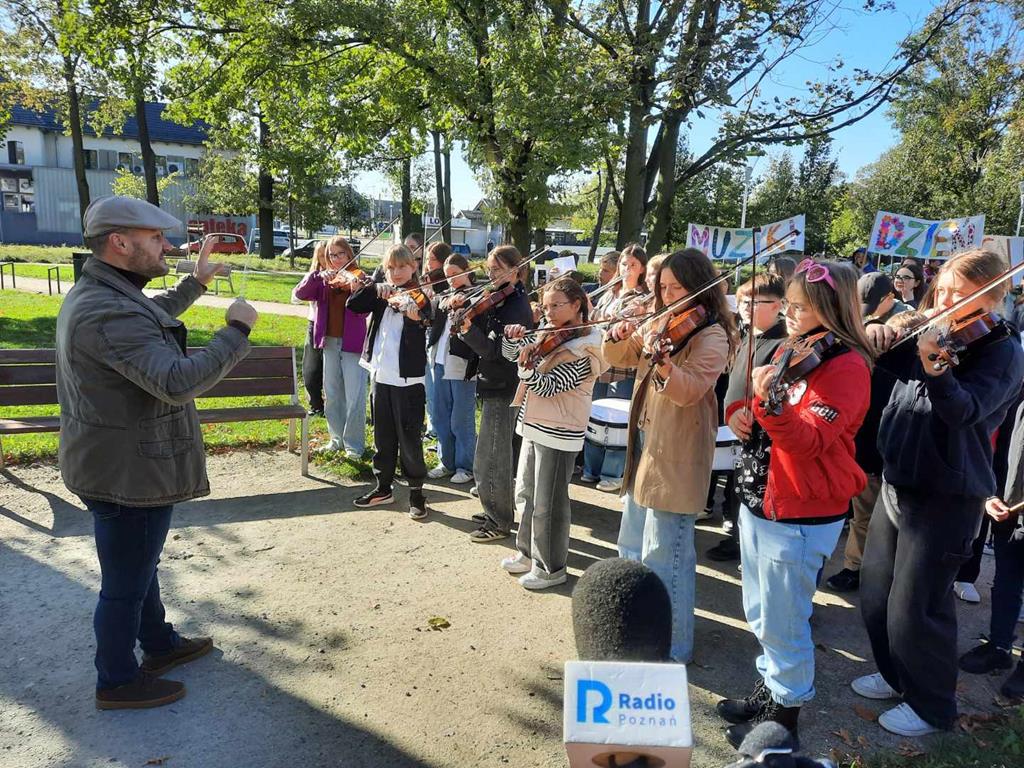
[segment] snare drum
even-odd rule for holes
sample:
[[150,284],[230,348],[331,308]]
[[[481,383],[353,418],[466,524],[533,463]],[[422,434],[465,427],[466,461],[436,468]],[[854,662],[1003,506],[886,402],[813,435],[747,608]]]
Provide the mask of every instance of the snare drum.
[[733,471],[740,455],[740,442],[728,426],[722,426],[718,428],[712,471]]
[[625,399],[609,398],[593,400],[590,420],[587,427],[586,440],[593,444],[607,448],[616,448],[623,449],[627,448],[629,408],[631,402]]

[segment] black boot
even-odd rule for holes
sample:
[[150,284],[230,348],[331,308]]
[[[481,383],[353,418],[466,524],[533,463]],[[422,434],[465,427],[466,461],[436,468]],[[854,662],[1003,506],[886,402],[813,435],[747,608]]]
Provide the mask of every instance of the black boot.
[[786,727],[792,737],[794,749],[799,749],[798,728],[798,719],[801,707],[786,707],[770,699],[757,716],[749,722],[733,725],[726,729],[725,734],[728,741],[734,748],[738,748],[746,736],[760,723],[774,721]]
[[1000,692],[1005,698],[1017,701],[1018,700],[1024,699],[1024,661],[1020,661],[1014,671],[1001,687]]
[[740,699],[723,699],[717,703],[716,708],[719,715],[727,722],[735,724],[747,722],[756,718],[761,711],[771,700],[770,693],[763,679],[759,678],[752,691],[747,697]]
[[721,540],[718,544],[713,547],[708,549],[706,553],[708,559],[718,562],[726,562],[739,560],[740,556],[740,548],[737,540],[730,536]]
[[974,674],[986,674],[1002,670],[1012,669],[1013,665],[1013,657],[1009,650],[1000,648],[991,643],[984,643],[963,654],[959,660],[959,666],[961,670]]
[[841,593],[859,590],[860,577],[859,571],[845,568],[835,574],[826,581],[828,587],[832,592]]

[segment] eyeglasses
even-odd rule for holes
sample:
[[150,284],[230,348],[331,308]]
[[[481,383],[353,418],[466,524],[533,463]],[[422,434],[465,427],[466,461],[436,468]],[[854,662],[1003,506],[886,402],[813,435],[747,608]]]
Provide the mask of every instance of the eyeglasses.
[[765,305],[771,305],[781,300],[775,299],[770,300],[760,299],[751,301],[750,299],[740,299],[737,303],[737,307],[748,307],[752,305],[758,306]]
[[899,281],[916,279],[913,274],[899,274],[899,273],[894,276],[894,280],[899,280]]
[[557,308],[571,304],[572,302],[567,301],[563,302],[559,302],[548,305],[542,305],[543,311],[548,312],[557,309]]
[[792,303],[787,300],[782,300],[781,303],[783,313],[787,315],[791,308],[795,314],[802,314],[810,311],[810,308],[802,304]]
[[804,260],[796,267],[795,274],[806,273],[806,281],[809,283],[824,281],[835,291],[837,290],[835,283],[827,267],[814,261],[815,260],[809,258]]

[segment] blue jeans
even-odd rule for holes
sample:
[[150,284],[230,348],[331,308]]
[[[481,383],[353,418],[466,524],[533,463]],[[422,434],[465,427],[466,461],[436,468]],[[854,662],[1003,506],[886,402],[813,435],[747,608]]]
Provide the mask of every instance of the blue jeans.
[[[584,445],[584,456],[583,475],[592,479],[597,478],[604,480],[619,480],[623,477],[625,465],[625,449],[607,449],[603,446],[595,445],[587,440]],[[616,382],[595,382],[592,399],[614,398],[629,400],[636,380],[632,379]]]
[[426,400],[426,432],[428,436],[432,436],[436,434],[435,427],[433,420],[433,408],[432,404],[434,399],[434,367],[430,362],[428,349],[427,355],[428,357],[424,373],[424,384]]
[[766,520],[752,514],[745,505],[740,505],[740,542],[742,564],[742,591],[745,616],[763,651],[756,661],[756,666],[776,702],[787,707],[798,707],[814,698],[814,645],[809,621],[812,613],[812,602],[819,572],[835,548],[843,527],[843,521],[819,525],[804,525]]
[[368,372],[359,365],[360,354],[341,351],[341,339],[334,337],[325,337],[323,351],[323,372],[325,403],[325,414],[331,441],[342,444],[346,450],[362,455],[365,449],[366,427],[366,398],[368,379]]
[[440,462],[450,471],[461,470],[472,473],[476,442],[475,408],[476,404],[476,380],[466,380],[444,379],[444,365],[434,364],[433,397],[429,404],[431,409],[433,426],[438,438]]
[[620,557],[640,561],[656,573],[667,588],[671,600],[672,620],[671,658],[678,663],[690,663],[693,651],[696,564],[694,540],[696,516],[652,509],[637,504],[631,493],[627,493],[618,540]]
[[94,627],[97,643],[95,662],[98,673],[97,689],[108,689],[132,682],[138,675],[139,668],[135,653],[136,640],[147,654],[157,655],[169,652],[179,644],[179,636],[165,619],[156,567],[169,529],[173,506],[135,508],[92,499],[82,499],[94,517],[94,532],[101,573],[101,590],[94,618]]

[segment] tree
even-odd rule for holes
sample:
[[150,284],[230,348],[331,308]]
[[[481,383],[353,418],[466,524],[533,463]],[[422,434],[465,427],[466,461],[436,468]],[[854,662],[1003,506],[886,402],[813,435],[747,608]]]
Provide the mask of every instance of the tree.
[[[142,199],[148,199],[149,190],[147,180],[134,174],[130,170],[122,169],[116,172],[112,187],[114,194]],[[162,193],[169,188],[178,185],[181,180],[180,174],[173,173],[157,180],[158,191]]]
[[89,67],[84,57],[85,42],[96,31],[93,21],[81,8],[77,0],[0,0],[0,9],[4,9],[13,26],[0,37],[0,54],[6,62],[1,69],[17,77],[6,82],[4,90],[14,103],[39,110],[54,109],[72,138],[74,170],[81,218],[90,202],[90,192],[86,173],[83,139],[83,115],[87,92],[102,93],[110,92],[100,73]]
[[768,170],[754,186],[748,207],[747,224],[767,224],[801,212],[799,208],[800,202],[799,178],[791,154],[786,151],[770,159]]
[[[719,162],[738,160],[748,147],[811,139],[855,122],[885,104],[900,75],[927,55],[945,31],[975,4],[972,0],[950,0],[933,13],[920,31],[900,44],[887,68],[876,73],[858,71],[851,77],[830,76],[827,81],[810,84],[807,97],[767,99],[762,92],[763,83],[781,64],[835,28],[836,7],[821,0],[781,0],[772,3],[726,2],[719,0],[642,0],[629,4],[607,0],[585,4],[578,12],[564,0],[545,0],[548,7],[565,16],[575,29],[605,51],[618,67],[627,117],[622,129],[623,169],[621,178],[619,246],[638,237],[647,215],[652,217],[648,244],[655,251],[666,241],[676,188]],[[713,144],[680,169],[675,159],[682,125],[713,110],[719,114],[722,127]],[[651,127],[658,126],[653,142],[647,142]],[[609,167],[619,164],[610,157]]]

